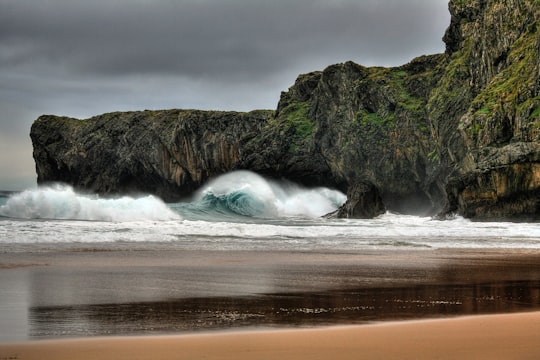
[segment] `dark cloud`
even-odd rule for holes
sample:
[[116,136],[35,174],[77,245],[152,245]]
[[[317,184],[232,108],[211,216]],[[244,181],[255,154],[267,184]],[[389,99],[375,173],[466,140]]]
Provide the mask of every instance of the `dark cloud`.
[[155,73],[208,77],[213,76],[264,74],[280,70],[299,61],[312,59],[330,62],[348,60],[395,63],[397,57],[403,60],[410,55],[441,49],[442,28],[446,25],[440,15],[440,1],[327,1],[307,0],[285,1],[137,1],[48,1],[32,2],[16,0],[4,5],[0,17],[0,29],[3,47],[3,65],[12,66],[44,63],[68,71],[107,75]]
[[[0,133],[5,137],[27,137],[31,123],[40,113],[54,113],[80,117],[86,117],[107,111],[152,108],[190,108],[247,110],[255,108],[275,108],[280,92],[292,84],[299,73],[322,69],[330,64],[351,60],[366,65],[396,65],[404,63],[418,55],[443,51],[442,35],[449,22],[446,0],[181,0],[39,0],[0,0]],[[0,167],[8,166],[12,160],[0,154]],[[21,148],[28,146],[27,140],[21,141]]]

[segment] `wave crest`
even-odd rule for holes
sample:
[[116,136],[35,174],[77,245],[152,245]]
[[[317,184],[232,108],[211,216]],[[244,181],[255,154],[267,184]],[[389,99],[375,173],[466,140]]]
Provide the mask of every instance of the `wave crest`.
[[271,181],[255,173],[247,171],[235,171],[218,177],[206,185],[203,189],[199,191],[194,201],[190,203],[176,204],[175,208],[189,218],[203,218],[214,215],[229,217],[242,216],[261,218],[296,217],[311,218],[320,217],[334,211],[345,202],[346,196],[338,191],[325,188],[308,189],[287,181]]

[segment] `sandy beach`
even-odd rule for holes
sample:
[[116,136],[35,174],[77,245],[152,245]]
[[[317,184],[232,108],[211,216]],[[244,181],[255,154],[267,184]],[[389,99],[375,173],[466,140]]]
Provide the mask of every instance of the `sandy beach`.
[[0,316],[0,359],[304,359],[394,358],[405,359],[449,359],[464,358],[517,359],[540,358],[540,252],[525,250],[429,250],[338,252],[334,253],[298,252],[133,250],[101,251],[71,248],[66,250],[0,253]]
[[540,353],[540,312],[514,314],[461,317],[452,319],[399,322],[359,326],[335,327],[323,329],[245,332],[178,336],[103,338],[53,341],[41,341],[0,345],[0,359],[21,359],[25,360],[102,359],[130,360],[143,359],[261,359],[402,359],[539,359]]

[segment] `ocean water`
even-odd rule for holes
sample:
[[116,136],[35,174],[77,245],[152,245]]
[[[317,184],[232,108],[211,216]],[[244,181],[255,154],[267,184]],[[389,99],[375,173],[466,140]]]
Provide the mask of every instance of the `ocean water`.
[[210,182],[190,199],[183,202],[166,204],[154,196],[107,198],[78,193],[68,186],[60,185],[31,189],[16,193],[0,193],[0,242],[3,252],[42,251],[76,248],[95,249],[142,249],[239,250],[304,251],[356,251],[364,249],[443,249],[447,248],[518,249],[540,249],[540,223],[474,222],[458,217],[442,221],[431,218],[387,213],[371,220],[343,219],[328,219],[323,216],[336,210],[346,200],[346,196],[338,191],[325,188],[305,188],[287,181],[271,181],[251,172],[240,171],[223,175]]

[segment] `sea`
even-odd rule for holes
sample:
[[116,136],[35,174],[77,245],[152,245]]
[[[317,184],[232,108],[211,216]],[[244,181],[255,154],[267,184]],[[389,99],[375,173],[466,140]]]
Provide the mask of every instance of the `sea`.
[[67,250],[83,246],[87,249],[135,249],[216,250],[307,251],[357,251],[367,249],[533,249],[540,250],[540,224],[523,222],[474,222],[459,216],[441,220],[428,216],[414,216],[388,212],[373,219],[340,219],[324,216],[337,210],[346,200],[345,194],[331,188],[307,188],[291,182],[271,180],[249,171],[236,171],[215,178],[198,191],[193,197],[182,202],[165,203],[153,195],[123,196],[114,198],[76,192],[72,187],[60,184],[34,188],[19,192],[0,192],[0,242],[2,252]]
[[251,172],[237,171],[213,179],[188,200],[168,204],[151,195],[105,197],[76,191],[70,186],[59,184],[39,187],[17,192],[0,192],[0,342],[96,336],[153,335],[249,329],[322,326],[485,313],[527,311],[540,308],[540,224],[521,222],[473,222],[458,216],[442,220],[427,216],[415,216],[388,212],[373,219],[339,219],[329,216],[346,201],[346,196],[337,190],[325,188],[307,188],[291,182],[271,180]]

